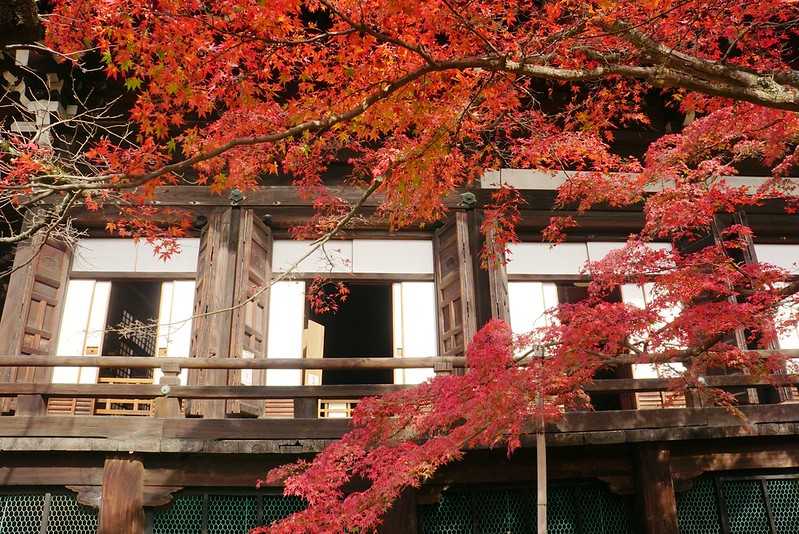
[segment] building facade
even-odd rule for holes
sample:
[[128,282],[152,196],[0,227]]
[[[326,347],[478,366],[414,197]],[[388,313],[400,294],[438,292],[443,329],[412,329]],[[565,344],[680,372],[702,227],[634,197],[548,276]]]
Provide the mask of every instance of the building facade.
[[[346,431],[351,410],[361,397],[410,386],[438,373],[462,372],[464,349],[478,328],[492,317],[508,320],[515,331],[528,331],[552,305],[582,299],[588,277],[582,269],[586,261],[600,259],[642,226],[640,211],[592,211],[569,241],[554,248],[540,242],[540,232],[550,218],[557,177],[529,171],[507,170],[486,177],[475,204],[453,196],[449,218],[435,228],[391,233],[379,222],[350,229],[305,258],[310,243],[290,240],[287,229],[313,210],[287,186],[263,186],[231,201],[199,187],[163,188],[158,203],[191,209],[196,217],[192,235],[180,240],[181,252],[163,262],[146,243],[106,237],[97,213],[74,214],[85,235],[74,247],[38,239],[19,247],[0,326],[3,410],[0,428],[0,533],[57,532],[237,533],[278,519],[303,505],[274,488],[255,489],[255,480],[272,467],[312,454]],[[664,369],[641,364],[617,368],[587,386],[595,411],[569,412],[547,429],[550,532],[603,533],[795,532],[799,515],[799,412],[792,387],[738,374],[707,377],[708,382],[735,391],[747,420],[703,403],[699,396],[669,394],[667,384],[680,365]],[[536,456],[533,435],[511,459],[502,451],[474,450],[416,491],[407,491],[385,517],[384,533],[497,533],[534,531],[535,519]],[[519,243],[513,245],[507,266],[486,270],[479,266],[481,205],[498,179],[526,188]],[[795,269],[799,237],[786,217],[765,208],[744,215],[760,236],[752,244],[750,258]],[[316,314],[308,304],[307,290],[320,275],[349,287],[349,301],[335,314]],[[624,285],[613,298],[638,305],[647,299],[647,286]],[[799,349],[799,335],[784,334],[779,349]],[[340,195],[357,197],[358,191],[340,188]]]

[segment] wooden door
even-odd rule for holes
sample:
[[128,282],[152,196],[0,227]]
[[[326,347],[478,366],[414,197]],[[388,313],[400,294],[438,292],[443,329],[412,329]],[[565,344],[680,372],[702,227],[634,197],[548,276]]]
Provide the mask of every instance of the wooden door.
[[[264,359],[266,355],[268,324],[269,291],[267,287],[271,279],[272,232],[256,215],[253,210],[245,210],[240,213],[239,236],[236,257],[236,271],[234,289],[234,305],[229,356],[235,358]],[[266,385],[266,370],[230,370],[228,374],[228,385]],[[252,400],[234,400],[227,403],[227,414],[258,416],[263,414],[264,401]]]
[[[36,239],[18,246],[14,264],[14,271],[10,276],[8,290],[0,323],[0,349],[4,355],[51,355],[55,353],[57,336],[71,261],[71,251],[66,244],[58,241]],[[51,370],[47,368],[17,367],[0,369],[0,381],[23,383],[49,383]],[[14,410],[14,399],[2,398],[0,402],[0,413]]]
[[[509,290],[505,256],[504,251],[495,251],[496,258],[491,259],[487,267],[487,277],[489,289],[490,313],[492,319],[498,319],[510,324]],[[492,241],[494,236],[488,235],[487,240]]]
[[[229,356],[233,297],[236,251],[238,247],[238,217],[234,218],[232,208],[213,208],[208,214],[208,222],[202,230],[199,247],[195,297],[192,324],[191,356],[201,358],[225,358]],[[188,376],[189,385],[227,385],[227,370],[191,369]],[[187,415],[220,418],[225,417],[225,401],[192,401],[187,403]]]
[[439,356],[463,356],[467,346],[477,329],[477,322],[475,300],[475,288],[473,272],[473,252],[470,248],[467,213],[460,211],[454,213],[444,226],[436,231],[434,238],[434,259],[437,300],[438,322]]

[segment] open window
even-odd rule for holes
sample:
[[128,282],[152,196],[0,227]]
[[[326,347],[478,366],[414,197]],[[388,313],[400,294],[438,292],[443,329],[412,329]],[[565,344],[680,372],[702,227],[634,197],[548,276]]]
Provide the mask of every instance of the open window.
[[[509,261],[507,265],[508,281],[508,303],[511,326],[514,333],[521,334],[546,325],[553,319],[545,312],[563,303],[576,303],[588,297],[588,278],[581,272],[587,261],[596,261],[615,248],[622,247],[623,243],[590,242],[586,243],[564,243],[554,247],[544,243],[521,243],[511,245]],[[633,408],[663,407],[664,403],[659,393],[642,393],[635,396],[612,394],[591,394],[591,402],[596,410],[611,410]],[[598,371],[595,378],[651,378],[654,367],[646,365],[633,365]],[[621,287],[613,291],[606,299],[612,302],[629,302],[636,304],[645,302],[641,288],[638,295],[630,288]],[[678,406],[685,401],[670,400],[671,405]],[[653,244],[654,248],[668,246],[664,244]]]
[[[336,313],[315,313],[308,304],[307,285],[304,280],[282,281],[272,286],[270,302],[268,352],[269,358],[428,357],[437,355],[436,308],[435,284],[432,280],[432,251],[430,241],[355,240],[334,242],[327,251],[327,256],[311,257],[300,265],[301,277],[321,271],[327,265],[329,278],[335,279],[338,272],[350,291],[348,297]],[[421,382],[432,376],[433,369],[380,370],[268,370],[267,385],[413,384]],[[294,241],[287,242],[275,241],[275,269],[283,269],[292,264],[294,256],[300,257],[306,250]],[[323,417],[348,417],[357,399],[321,399],[318,414]],[[267,417],[292,417],[293,400],[270,400],[267,404]],[[327,263],[328,257],[336,264]]]
[[[165,356],[188,357],[195,281],[185,278],[193,273],[182,271],[196,263],[196,254],[192,262],[193,241],[185,239],[183,252],[173,259],[172,267],[181,271],[170,271],[170,263],[157,264],[144,257],[137,261],[140,254],[152,253],[130,240],[82,240],[77,248],[76,257],[67,287],[56,353],[61,356],[128,356],[132,357]],[[51,383],[154,383],[160,378],[159,372],[148,369],[118,368],[100,369],[92,367],[55,367],[51,377]],[[48,414],[62,414],[149,415],[150,400],[54,399],[48,401]],[[105,255],[103,245],[94,241],[105,241],[116,254]],[[183,384],[186,378],[185,371],[182,376]],[[163,270],[153,271],[156,266]]]
[[[755,244],[754,249],[759,262],[768,263],[786,269],[795,279],[799,274],[799,245],[777,244]],[[777,331],[779,349],[799,349],[799,325],[792,323],[795,318],[799,316],[799,305],[795,299],[782,303],[776,312],[776,323],[784,326]],[[788,374],[799,374],[799,358],[791,358],[786,361],[785,369]],[[791,400],[799,400],[799,390],[794,386],[787,389],[786,396]]]

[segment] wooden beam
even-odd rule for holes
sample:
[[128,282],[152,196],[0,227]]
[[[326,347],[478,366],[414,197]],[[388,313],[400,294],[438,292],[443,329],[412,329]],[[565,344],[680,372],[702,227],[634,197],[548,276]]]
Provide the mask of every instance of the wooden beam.
[[142,462],[138,458],[127,455],[108,458],[105,462],[103,477],[102,494],[100,509],[100,522],[97,534],[144,534],[143,481],[144,470]]
[[227,359],[210,358],[96,356],[10,356],[2,355],[0,359],[0,367],[15,367],[23,364],[29,367],[88,367],[144,369],[159,369],[164,366],[171,367],[176,366],[182,369],[317,369],[332,370],[361,369],[399,369],[433,367],[436,363],[449,362],[456,367],[464,367],[465,357],[407,357],[399,358],[385,357],[315,358],[294,359],[290,358],[246,359],[231,358]]
[[[210,188],[206,186],[164,186],[156,189],[154,205],[183,207],[218,206],[231,206],[231,202],[227,195],[222,195],[211,192]],[[258,186],[245,192],[242,201],[236,205],[249,208],[290,207],[312,207],[315,199],[301,197],[296,186]],[[328,186],[329,193],[350,203],[356,203],[363,195],[363,189],[351,186]],[[375,207],[381,205],[385,198],[384,194],[376,193],[366,200],[364,207]],[[461,205],[460,195],[456,192],[449,195],[444,201],[447,206],[453,208]]]
[[[381,384],[371,385],[330,385],[308,386],[227,386],[223,385],[207,386],[170,386],[167,397],[176,398],[212,400],[223,399],[280,399],[321,397],[334,399],[376,396],[413,387],[409,385]],[[0,384],[0,396],[9,396],[16,395],[25,396],[42,395],[46,397],[125,398],[154,398],[163,397],[162,385],[146,384]]]
[[[350,419],[242,419],[148,418],[130,418],[107,416],[40,416],[36,417],[4,417],[0,428],[0,437],[18,438],[53,437],[66,437],[153,440],[171,439],[206,440],[336,439],[350,428]],[[609,412],[566,413],[561,420],[547,426],[548,440],[558,435],[573,433],[579,435],[594,432],[614,432],[620,435],[624,430],[652,432],[659,429],[696,431],[702,429],[723,428],[740,429],[758,424],[790,423],[792,429],[799,420],[799,412],[794,405],[765,405],[761,406],[742,406],[743,419],[722,408],[688,409],[633,410]]]
[[645,444],[636,449],[636,469],[639,497],[642,508],[641,516],[645,534],[679,534],[677,516],[676,499],[672,479],[670,463],[670,451],[656,444]]

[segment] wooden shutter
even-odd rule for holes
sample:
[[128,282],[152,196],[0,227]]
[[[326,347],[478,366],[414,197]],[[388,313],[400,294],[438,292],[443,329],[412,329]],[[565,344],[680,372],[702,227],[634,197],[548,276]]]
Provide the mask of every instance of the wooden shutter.
[[[490,310],[491,318],[503,320],[510,325],[510,317],[508,279],[504,253],[498,251],[498,257],[489,264],[487,268],[487,274],[489,289]],[[493,239],[490,235],[487,239]]]
[[[192,356],[202,358],[225,358],[229,355],[232,312],[228,311],[203,315],[212,312],[229,309],[232,305],[235,270],[235,256],[238,243],[238,218],[233,218],[233,208],[214,208],[208,214],[208,221],[201,234],[199,247],[191,349]],[[221,418],[225,416],[225,401],[200,401],[194,400],[186,404],[188,415]],[[189,385],[227,385],[227,371],[223,370],[191,369],[188,378]]]
[[439,339],[439,356],[460,356],[465,354],[465,349],[477,329],[477,324],[473,270],[473,252],[470,248],[467,213],[460,211],[455,213],[445,225],[434,233],[434,250],[435,278],[437,289],[437,296]]
[[[0,326],[0,349],[4,355],[53,355],[56,348],[56,341],[72,253],[65,243],[53,240],[42,241],[37,238],[18,247],[14,263],[14,271],[10,278]],[[0,381],[26,383],[48,383],[50,379],[50,368],[17,367],[0,369]],[[13,409],[13,399],[0,399],[0,412],[7,412]]]
[[[262,359],[266,357],[269,301],[269,291],[264,289],[271,279],[272,232],[255,214],[253,210],[246,209],[241,211],[239,235],[236,262],[236,275],[234,289],[234,303],[240,303],[253,298],[233,311],[232,323],[230,357]],[[266,374],[264,370],[230,370],[227,384],[236,385],[265,385]],[[227,410],[228,414],[259,416],[263,413],[264,401],[250,400],[234,400],[228,402]]]

